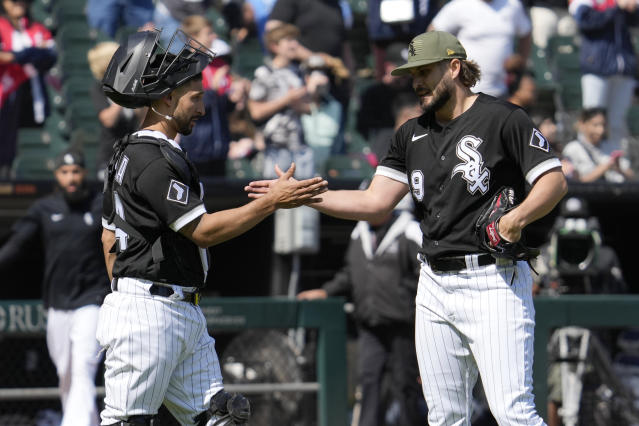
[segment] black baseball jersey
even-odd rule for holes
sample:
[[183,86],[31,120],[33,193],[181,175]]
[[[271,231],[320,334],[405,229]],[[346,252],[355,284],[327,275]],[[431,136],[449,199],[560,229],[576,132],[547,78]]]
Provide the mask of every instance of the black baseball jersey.
[[442,126],[435,119],[434,115],[424,115],[406,122],[394,135],[388,154],[381,162],[376,173],[408,184],[417,207],[417,214],[423,234],[422,253],[431,258],[482,252],[474,232],[474,225],[482,207],[502,186],[512,186],[515,190],[517,204],[524,199],[526,183],[532,185],[540,175],[547,171],[561,166],[560,161],[552,154],[548,143],[521,108],[481,93],[471,107],[457,118]]
[[[103,216],[103,227],[115,231],[116,241],[114,250],[117,254],[113,270],[113,277],[129,277],[179,285],[200,287],[204,286],[209,267],[208,251],[201,248],[178,232],[184,226],[206,213],[203,201],[203,188],[196,175],[184,171],[179,165],[190,165],[179,147],[174,141],[169,142],[161,132],[143,130],[135,134],[117,160],[115,172],[111,186],[106,188]],[[152,141],[156,143],[147,143],[142,140]],[[178,162],[169,160],[177,157]]]
[[[102,195],[98,192],[91,192],[84,201],[72,204],[67,202],[60,190],[53,194],[38,200],[28,209],[27,214],[13,225],[11,236],[0,250],[0,269],[4,268],[23,256],[33,256],[37,254],[24,250],[32,242],[39,238],[44,251],[44,271],[42,293],[44,307],[65,310],[70,310],[93,304],[100,305],[109,290],[108,277],[105,270],[100,238],[102,228],[100,222],[102,202]],[[12,283],[18,286],[22,283]]]

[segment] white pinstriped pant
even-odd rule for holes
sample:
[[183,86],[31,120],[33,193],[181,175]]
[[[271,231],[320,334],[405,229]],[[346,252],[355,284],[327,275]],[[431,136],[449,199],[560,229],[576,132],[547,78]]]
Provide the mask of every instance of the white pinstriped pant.
[[[416,301],[416,347],[424,395],[429,409],[428,421],[431,426],[470,425],[472,392],[479,372],[491,412],[500,425],[545,425],[536,412],[532,390],[533,341],[534,333],[534,308],[532,300],[532,279],[530,269],[524,261],[516,265],[472,267],[455,273],[434,273],[426,263],[422,263]],[[466,256],[467,266],[477,265],[475,256]]]
[[99,362],[99,346],[95,336],[98,319],[99,305],[87,305],[73,310],[62,310],[49,307],[48,311],[46,341],[50,356],[55,366],[59,381],[59,386],[63,412],[62,426],[93,426],[98,424],[95,381],[96,372]]
[[113,424],[134,415],[156,414],[162,402],[181,425],[194,425],[193,417],[207,409],[212,396],[223,388],[219,362],[215,349],[215,340],[208,334],[204,315],[199,307],[183,301],[175,301],[165,297],[151,295],[148,290],[152,283],[142,280],[126,278],[118,280],[118,290],[107,296],[100,310],[97,337],[100,344],[106,349],[105,368],[105,407],[101,414],[103,425]]

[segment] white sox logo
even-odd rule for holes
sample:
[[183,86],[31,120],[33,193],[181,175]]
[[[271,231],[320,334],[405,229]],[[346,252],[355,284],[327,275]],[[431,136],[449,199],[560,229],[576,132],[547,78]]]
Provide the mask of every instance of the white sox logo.
[[484,163],[481,155],[476,149],[483,141],[475,136],[469,135],[465,135],[457,144],[456,153],[457,157],[463,161],[455,166],[451,175],[451,180],[457,172],[462,174],[462,178],[467,182],[467,190],[473,195],[478,189],[483,195],[487,192],[489,188],[490,170],[483,166]]
[[189,190],[187,186],[182,183],[172,179],[170,183],[169,188],[167,195],[167,200],[173,201],[181,204],[186,205],[188,200]]

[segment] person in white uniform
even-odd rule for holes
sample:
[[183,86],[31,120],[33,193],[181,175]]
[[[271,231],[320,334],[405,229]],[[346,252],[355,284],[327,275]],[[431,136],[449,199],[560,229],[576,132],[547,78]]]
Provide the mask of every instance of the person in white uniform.
[[208,213],[203,200],[203,188],[196,169],[175,140],[178,134],[188,135],[204,112],[202,77],[201,72],[211,62],[212,52],[180,31],[176,32],[166,50],[159,44],[160,33],[155,31],[133,33],[115,53],[103,80],[103,91],[115,102],[125,107],[149,107],[140,131],[117,141],[107,171],[102,219],[104,256],[113,292],[107,295],[100,311],[97,334],[98,340],[105,351],[105,407],[101,414],[103,425],[157,425],[157,412],[163,403],[181,425],[218,425],[227,420],[236,425],[244,425],[251,414],[247,398],[225,392],[214,340],[208,333],[206,320],[199,305],[200,292],[207,282],[210,262],[207,248],[228,240],[250,229],[279,208],[291,208],[311,202],[325,189],[326,181],[318,177],[300,182],[289,180],[295,169],[294,164],[275,186],[272,196],[234,209]]
[[[322,202],[312,206],[325,213],[345,219],[373,221],[389,213],[409,190],[415,203],[423,237],[420,252],[421,268],[416,299],[416,348],[423,391],[429,410],[429,425],[469,425],[472,412],[472,391],[479,374],[492,413],[500,425],[542,425],[543,421],[536,411],[532,389],[532,361],[535,318],[532,297],[532,278],[528,263],[494,258],[481,245],[474,231],[475,222],[487,203],[505,185],[511,185],[520,204],[499,219],[498,232],[506,241],[519,241],[525,226],[550,212],[568,190],[559,160],[549,150],[549,145],[521,108],[484,94],[474,94],[470,89],[477,80],[479,67],[467,59],[465,49],[451,33],[434,31],[419,35],[410,42],[408,62],[394,70],[393,75],[410,74],[424,114],[408,121],[395,132],[389,151],[377,169],[371,185],[365,190],[330,190],[321,196]],[[258,199],[271,191],[276,181],[263,180],[250,183],[246,188],[250,196]],[[532,187],[526,196],[526,183]]]
[[59,154],[55,161],[56,192],[36,201],[24,216],[13,225],[11,236],[0,249],[0,273],[20,258],[33,257],[34,253],[28,247],[39,240],[44,250],[43,303],[47,311],[46,341],[49,353],[57,371],[63,414],[62,425],[98,425],[95,379],[99,358],[99,346],[95,336],[99,309],[109,289],[100,247],[102,194],[86,186],[86,172],[83,153],[70,150]]

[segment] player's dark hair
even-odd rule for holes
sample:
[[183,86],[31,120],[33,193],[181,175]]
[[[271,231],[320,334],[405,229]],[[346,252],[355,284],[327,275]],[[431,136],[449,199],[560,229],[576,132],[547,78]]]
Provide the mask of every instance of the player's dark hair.
[[605,119],[607,115],[607,112],[605,108],[599,107],[594,107],[590,108],[586,108],[581,111],[579,119],[582,123],[588,121],[596,116],[601,115],[603,115]]
[[463,59],[459,59],[461,66],[459,75],[459,79],[462,84],[468,88],[472,87],[480,80],[481,72],[478,64],[471,60]]

